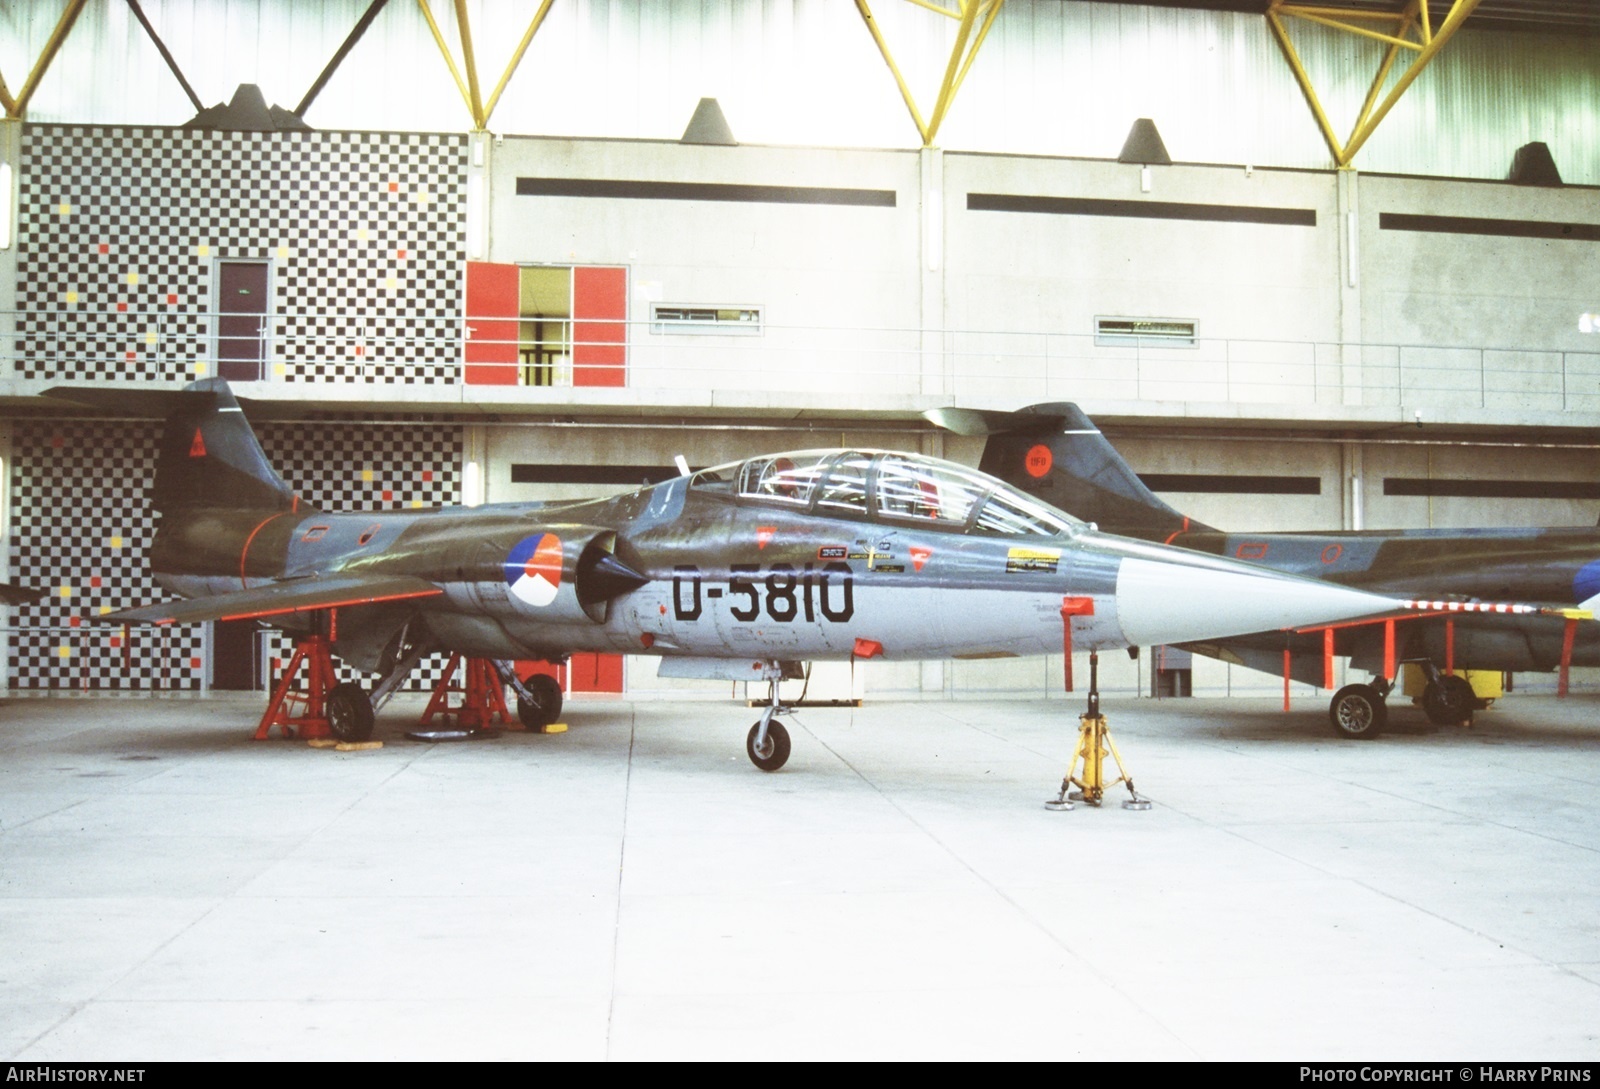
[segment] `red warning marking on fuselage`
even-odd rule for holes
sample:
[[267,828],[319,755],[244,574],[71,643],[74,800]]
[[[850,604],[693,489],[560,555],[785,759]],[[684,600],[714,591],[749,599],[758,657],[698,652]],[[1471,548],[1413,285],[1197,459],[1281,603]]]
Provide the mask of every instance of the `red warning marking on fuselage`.
[[1044,477],[1051,469],[1053,465],[1053,455],[1049,447],[1044,444],[1036,444],[1029,449],[1025,455],[1024,466],[1027,473],[1036,479]]
[[1269,547],[1267,542],[1243,542],[1236,548],[1236,558],[1248,560],[1257,560],[1265,557]]
[[201,431],[196,428],[189,452],[189,457],[193,458],[206,456],[207,452],[203,439]]
[[758,526],[756,530],[756,537],[758,549],[764,549],[771,541],[774,537],[776,532],[775,527],[769,526]]
[[920,572],[932,553],[932,548],[920,546],[911,546],[908,551],[915,572]]
[[1320,557],[1322,564],[1331,564],[1337,561],[1342,555],[1342,545],[1338,543],[1332,543],[1324,547],[1321,553]]

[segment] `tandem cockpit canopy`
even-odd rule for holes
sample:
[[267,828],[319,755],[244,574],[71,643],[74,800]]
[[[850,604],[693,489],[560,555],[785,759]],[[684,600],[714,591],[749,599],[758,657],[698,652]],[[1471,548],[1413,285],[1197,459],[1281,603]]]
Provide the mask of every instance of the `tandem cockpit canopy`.
[[788,452],[702,470],[692,477],[690,487],[750,502],[835,517],[890,520],[953,532],[1006,536],[1068,536],[1087,527],[1082,521],[1025,495],[991,476],[938,459],[910,453],[837,449]]

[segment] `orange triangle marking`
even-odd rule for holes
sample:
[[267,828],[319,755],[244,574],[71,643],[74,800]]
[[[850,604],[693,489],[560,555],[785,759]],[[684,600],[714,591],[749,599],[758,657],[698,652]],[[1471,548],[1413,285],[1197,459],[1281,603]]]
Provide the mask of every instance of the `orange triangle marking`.
[[202,436],[201,431],[197,428],[194,434],[189,453],[190,458],[206,456],[207,451]]
[[770,526],[758,526],[756,532],[758,550],[765,548],[775,535],[776,529]]
[[920,572],[924,565],[931,556],[932,552],[931,548],[916,546],[909,547],[909,554],[913,563],[914,571]]

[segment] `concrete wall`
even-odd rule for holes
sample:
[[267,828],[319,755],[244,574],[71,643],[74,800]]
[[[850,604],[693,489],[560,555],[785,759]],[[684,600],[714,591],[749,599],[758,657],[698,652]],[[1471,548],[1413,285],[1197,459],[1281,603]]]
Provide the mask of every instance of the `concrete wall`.
[[[707,147],[664,143],[509,138],[494,150],[489,260],[506,263],[627,265],[630,279],[630,386],[650,388],[751,388],[838,384],[863,392],[893,393],[914,387],[918,365],[918,159],[914,153],[804,149]],[[517,195],[517,180],[524,177],[631,183],[661,182],[799,190],[870,190],[894,202],[891,207],[776,202],[770,199],[638,199],[607,197]],[[649,324],[652,302],[760,307],[766,331],[759,337],[652,333]],[[848,341],[818,330],[864,330]]]
[[[1600,343],[1577,332],[1577,316],[1598,304],[1585,294],[1600,276],[1593,191],[1355,174],[972,154],[685,145],[666,142],[506,138],[491,149],[488,253],[495,262],[625,264],[630,277],[630,386],[668,396],[730,391],[806,392],[848,405],[852,398],[923,397],[1003,408],[1044,399],[1076,399],[1104,412],[1122,409],[1217,417],[1398,420],[1422,409],[1430,422],[1576,424],[1573,414],[1600,410]],[[893,208],[730,200],[517,195],[518,178],[560,179],[576,184],[682,183],[870,190],[891,196]],[[767,327],[760,337],[665,336],[648,328],[651,302],[759,306]],[[1166,318],[1194,321],[1198,341],[1182,347],[1096,343],[1097,317]],[[1431,229],[1402,228],[1396,217],[1426,217]]]
[[[1375,384],[1398,387],[1407,402],[1445,398],[1509,412],[1527,408],[1593,411],[1600,408],[1596,378],[1596,338],[1578,332],[1578,315],[1600,309],[1600,239],[1596,239],[1597,203],[1594,190],[1532,188],[1501,183],[1368,176],[1360,179],[1360,340],[1403,347],[1367,356]],[[1433,216],[1433,231],[1394,229],[1383,221],[1397,214]],[[1455,352],[1411,350],[1409,346],[1451,346]],[[1518,230],[1548,232],[1546,237],[1516,236]]]
[[[960,334],[958,354],[950,360],[957,397],[994,397],[1014,390],[1025,397],[1198,401],[1254,400],[1268,389],[1275,401],[1311,398],[1315,359],[1304,344],[1340,339],[1337,189],[1333,175],[1185,166],[1149,168],[1113,162],[947,154],[944,160],[945,228],[944,327],[956,330],[1005,330],[1003,335]],[[1194,320],[1201,344],[1172,350],[1111,348],[1094,344],[1095,319],[1100,316]],[[1098,201],[1079,214],[970,210],[972,193]],[[1261,209],[1293,210],[1311,225],[1228,221]],[[1228,346],[1227,341],[1293,341],[1295,347],[1259,344]]]

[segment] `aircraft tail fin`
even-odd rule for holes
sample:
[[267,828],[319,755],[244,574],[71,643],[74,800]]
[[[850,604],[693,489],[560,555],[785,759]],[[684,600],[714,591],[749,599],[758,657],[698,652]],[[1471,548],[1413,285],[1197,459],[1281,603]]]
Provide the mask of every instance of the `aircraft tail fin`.
[[292,490],[271,466],[227,381],[213,377],[192,383],[180,391],[57,388],[46,391],[46,395],[124,414],[158,416],[166,421],[160,442],[155,481],[150,498],[153,509],[164,514],[208,508],[230,508],[271,511],[296,509],[300,505]]
[[1011,412],[951,408],[931,410],[924,414],[933,422],[959,434],[988,436],[979,469],[1113,534],[1165,541],[1180,532],[1212,529],[1173,509],[1153,494],[1076,404],[1060,402],[1035,405]]

